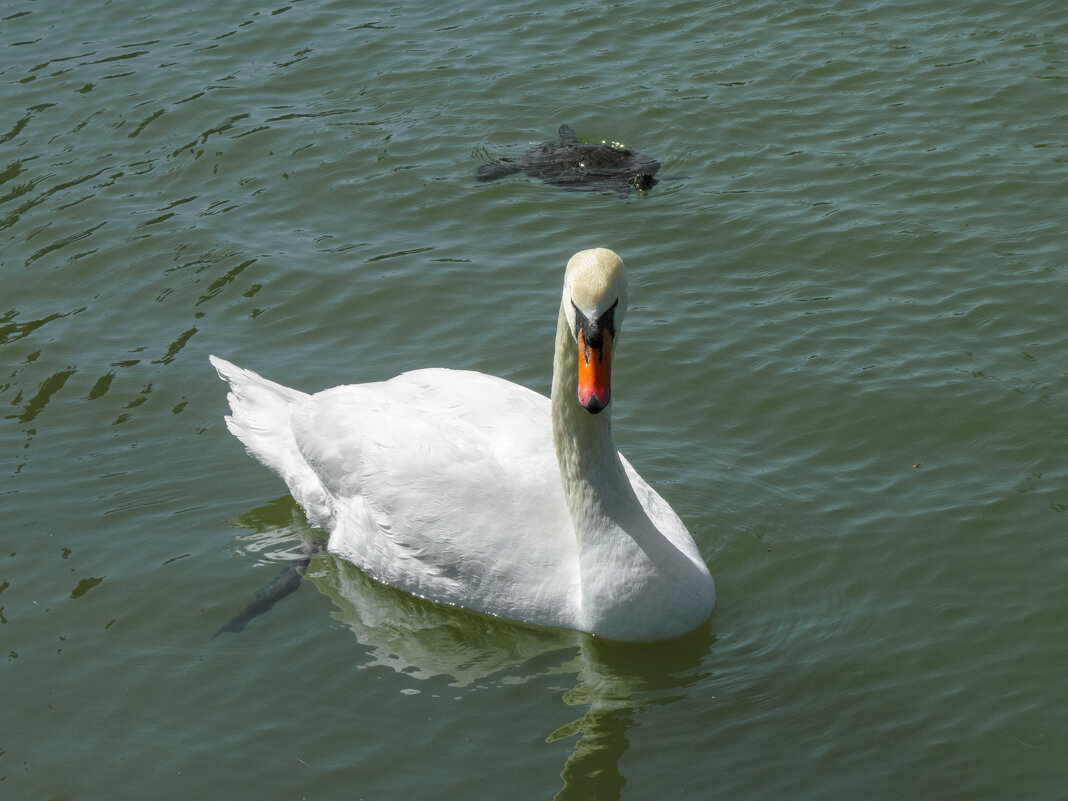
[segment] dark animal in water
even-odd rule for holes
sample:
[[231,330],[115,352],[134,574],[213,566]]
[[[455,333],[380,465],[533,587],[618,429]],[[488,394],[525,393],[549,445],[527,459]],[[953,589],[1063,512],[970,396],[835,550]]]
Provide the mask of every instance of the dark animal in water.
[[519,161],[502,160],[483,165],[477,170],[477,180],[485,182],[522,172],[550,184],[577,191],[611,191],[625,197],[632,188],[645,192],[659,181],[654,177],[660,166],[659,162],[634,150],[601,144],[580,143],[569,125],[560,125],[557,141],[538,144],[531,146]]
[[305,571],[311,560],[312,555],[323,548],[326,540],[315,540],[304,544],[300,558],[284,568],[270,584],[256,593],[255,598],[244,610],[219,629],[213,636],[217,637],[224,632],[241,632],[246,624],[254,618],[265,613],[279,601],[296,591],[299,587]]

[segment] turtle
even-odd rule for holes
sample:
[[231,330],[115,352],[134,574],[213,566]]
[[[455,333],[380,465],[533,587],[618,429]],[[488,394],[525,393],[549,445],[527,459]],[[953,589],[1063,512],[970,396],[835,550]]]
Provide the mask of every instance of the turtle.
[[550,184],[574,191],[614,192],[625,198],[633,188],[644,193],[659,181],[654,177],[660,166],[658,161],[628,148],[580,142],[572,128],[565,124],[558,127],[558,140],[536,144],[530,147],[519,161],[504,159],[481,165],[476,172],[477,181],[487,182],[522,172]]

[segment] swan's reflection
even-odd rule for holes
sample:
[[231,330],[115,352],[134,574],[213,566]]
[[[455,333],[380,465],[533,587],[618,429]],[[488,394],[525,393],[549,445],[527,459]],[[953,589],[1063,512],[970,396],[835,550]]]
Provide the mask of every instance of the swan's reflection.
[[370,649],[371,664],[385,665],[420,680],[448,676],[455,686],[468,687],[518,683],[549,674],[573,674],[576,682],[561,698],[567,705],[586,709],[579,717],[548,735],[547,742],[577,737],[561,774],[564,784],[556,799],[618,799],[625,781],[619,771],[619,761],[629,745],[626,734],[645,705],[672,702],[685,693],[671,693],[698,679],[694,672],[711,641],[707,630],[667,643],[643,645],[606,643],[584,633],[526,625],[427,601],[373,581],[355,567],[326,553],[310,567],[307,577],[336,604],[333,617],[351,629],[361,644]]
[[[549,675],[574,676],[573,685],[561,696],[565,704],[584,710],[577,718],[547,735],[546,742],[577,738],[561,773],[563,785],[556,799],[618,799],[625,781],[619,770],[619,762],[628,747],[627,733],[646,706],[670,703],[687,695],[683,688],[701,678],[699,666],[712,641],[707,625],[681,639],[647,645],[610,643],[579,632],[528,625],[422,599],[375,581],[349,563],[322,552],[312,559],[304,577],[333,602],[332,617],[351,630],[368,653],[365,665],[384,665],[404,675],[423,680],[447,678],[452,686],[474,689],[522,683]],[[259,530],[241,538],[247,550],[270,550],[283,557],[300,552],[292,537],[313,538],[317,533],[299,521],[299,512],[293,507],[289,525],[278,525],[289,501],[262,507],[243,517],[241,523]],[[263,525],[273,517],[274,526]]]
[[531,626],[429,601],[380,583],[341,558],[325,553],[313,560],[305,577],[335,604],[331,615],[354,633],[358,641],[369,650],[366,666],[383,665],[405,675],[424,680],[446,677],[452,686],[463,687],[517,682],[538,675],[573,672],[575,636],[569,631]]

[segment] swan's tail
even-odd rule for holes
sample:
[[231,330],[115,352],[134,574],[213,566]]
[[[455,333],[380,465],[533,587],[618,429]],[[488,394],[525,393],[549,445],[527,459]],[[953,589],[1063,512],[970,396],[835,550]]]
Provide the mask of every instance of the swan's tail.
[[314,525],[325,526],[329,515],[326,493],[317,477],[302,455],[293,432],[291,412],[294,406],[302,404],[309,395],[265,379],[254,372],[240,367],[212,355],[209,360],[222,379],[229,383],[230,391],[227,398],[232,413],[224,417],[230,432],[243,443],[250,454],[282,477],[296,500],[305,510]]

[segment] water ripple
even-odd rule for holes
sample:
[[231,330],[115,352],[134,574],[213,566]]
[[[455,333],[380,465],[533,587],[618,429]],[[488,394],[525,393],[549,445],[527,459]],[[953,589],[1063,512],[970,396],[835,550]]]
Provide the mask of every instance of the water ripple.
[[[1066,468],[1059,443],[1065,415],[1064,214],[1068,32],[1060,7],[1046,3],[681,2],[662,7],[520,1],[505,8],[399,7],[362,10],[323,0],[264,7],[13,2],[0,27],[2,304],[0,311],[0,439],[10,457],[1,492],[11,535],[0,562],[9,716],[21,732],[6,754],[14,797],[73,795],[90,784],[143,786],[145,764],[174,778],[164,797],[210,797],[222,778],[272,796],[327,795],[395,796],[402,775],[411,796],[450,795],[689,797],[710,781],[728,797],[1053,797],[1062,744],[1063,586]],[[228,603],[257,590],[256,548],[227,521],[276,497],[280,486],[226,435],[224,390],[205,363],[213,351],[305,390],[431,365],[478,368],[547,391],[560,272],[571,251],[603,243],[626,258],[633,297],[615,373],[617,443],[682,514],[716,574],[720,606],[689,645],[638,655],[528,636],[491,621],[363,586],[361,604],[388,635],[369,645],[337,596],[346,579],[325,572],[231,650],[204,650]],[[565,122],[589,139],[628,142],[661,160],[664,181],[640,199],[570,193],[522,178],[485,186],[472,179],[478,163],[550,137]],[[289,502],[257,523],[264,544],[305,530]],[[426,638],[398,636],[391,617],[403,611],[438,621]],[[534,651],[533,658],[485,679],[494,646]],[[472,758],[507,762],[515,776],[486,776],[469,770]],[[395,721],[368,740],[366,718]],[[450,687],[448,675],[473,676],[469,692]],[[280,731],[296,746],[273,760]],[[465,630],[483,640],[458,648]]]

